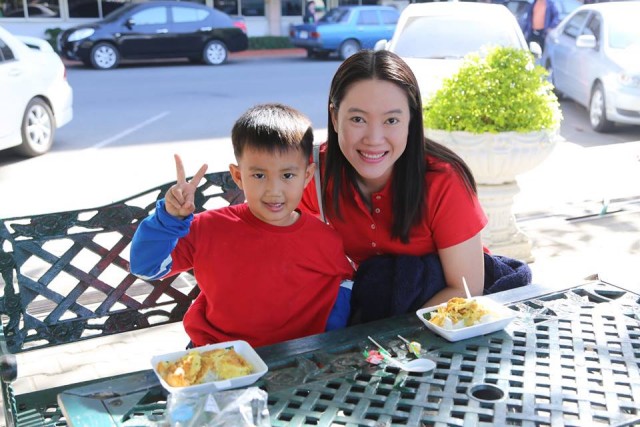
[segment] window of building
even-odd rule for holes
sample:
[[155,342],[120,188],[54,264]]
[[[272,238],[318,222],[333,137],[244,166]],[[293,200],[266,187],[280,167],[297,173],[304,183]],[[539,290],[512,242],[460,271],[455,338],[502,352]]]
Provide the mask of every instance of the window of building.
[[214,0],[214,8],[215,8],[230,15],[239,15],[238,7],[239,9],[238,0]]
[[101,18],[106,16],[113,11],[129,3],[129,1],[90,0],[68,0],[69,16],[72,18]]
[[60,10],[58,0],[44,1],[33,1],[28,3],[21,0],[0,0],[0,17],[13,18],[51,18],[60,17]]
[[282,16],[303,16],[303,4],[304,0],[302,2],[299,0],[281,0],[281,12]]
[[247,16],[265,16],[265,0],[242,0],[241,5],[242,15]]

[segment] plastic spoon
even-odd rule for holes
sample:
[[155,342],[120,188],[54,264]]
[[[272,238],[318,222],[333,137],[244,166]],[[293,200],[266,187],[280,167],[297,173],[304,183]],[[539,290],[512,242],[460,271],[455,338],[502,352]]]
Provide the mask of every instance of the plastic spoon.
[[472,297],[467,284],[465,277],[463,275],[462,280],[467,299],[472,299]]
[[378,343],[369,335],[369,340],[375,344],[378,348],[383,356],[385,356],[385,359],[395,366],[403,370],[410,372],[426,372],[434,369],[436,367],[436,363],[428,359],[420,358],[407,362],[400,362],[392,357],[388,351]]

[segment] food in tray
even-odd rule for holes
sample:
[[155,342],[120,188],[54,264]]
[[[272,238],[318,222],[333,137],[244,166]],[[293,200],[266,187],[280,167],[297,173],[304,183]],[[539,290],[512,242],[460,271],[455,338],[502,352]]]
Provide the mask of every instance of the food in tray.
[[157,371],[168,384],[173,387],[183,387],[213,381],[225,380],[251,374],[253,370],[252,366],[243,356],[239,354],[232,348],[221,348],[200,353],[196,350],[191,351],[174,362],[166,361],[162,361],[157,364]]
[[450,299],[447,303],[439,306],[435,311],[424,313],[425,318],[433,324],[445,329],[450,330],[458,329],[488,322],[493,320],[492,312],[479,303],[476,299],[468,299],[459,297],[455,297]]

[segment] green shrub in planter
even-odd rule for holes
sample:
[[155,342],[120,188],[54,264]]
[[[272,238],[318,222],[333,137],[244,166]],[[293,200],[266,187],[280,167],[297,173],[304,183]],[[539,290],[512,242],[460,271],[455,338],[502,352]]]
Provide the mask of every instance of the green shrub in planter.
[[484,58],[477,54],[468,55],[458,73],[444,80],[442,88],[425,102],[423,117],[425,128],[438,129],[449,131],[465,131],[476,134],[514,131],[523,133],[535,131],[557,129],[562,118],[559,102],[546,78],[548,72],[542,67],[534,64],[533,54],[525,50],[506,47],[491,47]]

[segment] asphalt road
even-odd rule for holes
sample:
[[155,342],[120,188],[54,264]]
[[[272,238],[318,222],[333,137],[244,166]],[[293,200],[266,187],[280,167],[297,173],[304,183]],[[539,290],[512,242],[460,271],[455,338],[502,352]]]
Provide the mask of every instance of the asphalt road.
[[[210,171],[226,169],[233,158],[228,138],[233,123],[237,117],[251,105],[264,102],[282,102],[297,108],[308,115],[316,127],[318,140],[323,139],[327,120],[326,105],[330,80],[340,63],[336,60],[309,60],[305,58],[236,58],[226,65],[218,67],[201,66],[183,62],[125,65],[115,70],[99,71],[73,65],[68,67],[68,78],[74,90],[74,120],[58,131],[52,152],[38,158],[24,159],[14,156],[8,151],[0,151],[0,217],[7,217],[101,205],[121,199],[176,178],[172,154],[180,153],[188,173],[194,173],[202,163],[208,163]],[[585,110],[570,101],[562,101],[564,119],[560,134],[567,140],[587,148],[640,140],[640,127],[620,127],[614,133],[605,135],[590,131]]]

